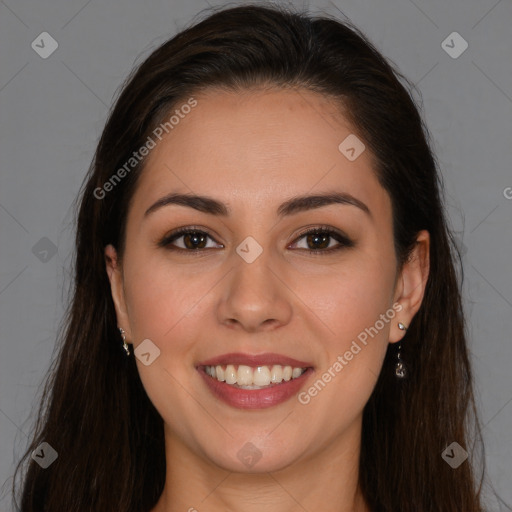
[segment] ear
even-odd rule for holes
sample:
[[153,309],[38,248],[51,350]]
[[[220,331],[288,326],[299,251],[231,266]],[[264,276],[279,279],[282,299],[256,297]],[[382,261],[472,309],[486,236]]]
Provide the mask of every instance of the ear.
[[127,340],[131,339],[129,319],[128,317],[124,293],[124,287],[123,276],[116,249],[110,244],[105,247],[104,256],[105,254],[106,269],[110,283],[112,297],[115,307],[118,327],[123,328],[126,333]]
[[389,342],[394,343],[400,341],[406,332],[398,328],[398,322],[403,323],[407,328],[420,307],[422,302],[429,273],[430,263],[430,236],[428,231],[423,230],[418,233],[415,246],[406,262],[404,263],[397,280],[395,291],[395,303],[399,303],[402,308],[397,314],[390,330],[390,335]]

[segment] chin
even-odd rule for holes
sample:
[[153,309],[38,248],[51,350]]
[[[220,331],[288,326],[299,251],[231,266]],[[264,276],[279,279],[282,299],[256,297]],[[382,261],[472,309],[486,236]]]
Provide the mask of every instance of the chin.
[[246,435],[243,440],[230,440],[227,446],[223,446],[219,443],[212,453],[210,446],[204,451],[210,462],[228,471],[242,473],[258,474],[278,471],[282,470],[296,462],[303,451],[296,442],[294,448],[288,437],[287,443],[280,440],[275,440],[271,443],[266,440],[254,436],[251,441],[251,435]]

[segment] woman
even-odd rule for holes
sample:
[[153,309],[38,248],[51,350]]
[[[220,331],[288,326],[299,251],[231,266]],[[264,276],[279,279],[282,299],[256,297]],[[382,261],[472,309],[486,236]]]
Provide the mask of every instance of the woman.
[[[47,400],[26,457],[28,466],[21,495],[21,510],[128,511],[226,510],[267,511],[481,511],[480,485],[472,465],[478,434],[469,364],[453,246],[446,224],[435,160],[419,113],[400,76],[357,29],[328,18],[313,18],[284,9],[251,5],[221,10],[187,29],[154,51],[129,79],[111,112],[80,197],[76,241],[75,288],[60,352],[45,391]],[[53,461],[48,465],[39,463],[51,452]]]

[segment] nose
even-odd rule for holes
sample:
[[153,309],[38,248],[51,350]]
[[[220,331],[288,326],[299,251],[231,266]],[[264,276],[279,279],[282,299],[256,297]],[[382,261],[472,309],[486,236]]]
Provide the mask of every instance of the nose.
[[271,264],[265,251],[253,262],[249,263],[241,259],[235,263],[235,267],[228,275],[218,301],[217,314],[219,322],[231,328],[252,332],[272,330],[288,323],[292,316],[291,290],[286,286],[286,279],[280,273],[276,263]]

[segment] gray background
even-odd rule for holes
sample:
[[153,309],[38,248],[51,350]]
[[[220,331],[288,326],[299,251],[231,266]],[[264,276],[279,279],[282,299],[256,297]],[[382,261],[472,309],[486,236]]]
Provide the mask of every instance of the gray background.
[[[175,33],[210,3],[203,0],[104,1],[94,0],[0,0],[0,106],[1,110],[0,265],[0,460],[1,510],[11,510],[9,494],[14,464],[24,450],[34,417],[32,409],[39,401],[40,384],[49,364],[69,285],[73,230],[70,208],[90,162],[115,91],[133,67],[157,45]],[[445,182],[449,215],[464,255],[465,275],[464,291],[477,393],[485,439],[488,479],[507,503],[512,504],[512,390],[511,361],[512,273],[510,269],[512,250],[512,107],[512,5],[510,0],[337,0],[333,2],[310,2],[309,9],[339,16],[342,10],[419,88]],[[43,60],[30,45],[46,30],[60,45],[52,55]],[[441,44],[455,30],[468,42],[468,49],[457,58],[450,57]],[[455,51],[461,48],[459,42],[447,40]],[[491,500],[491,510],[503,509]]]

